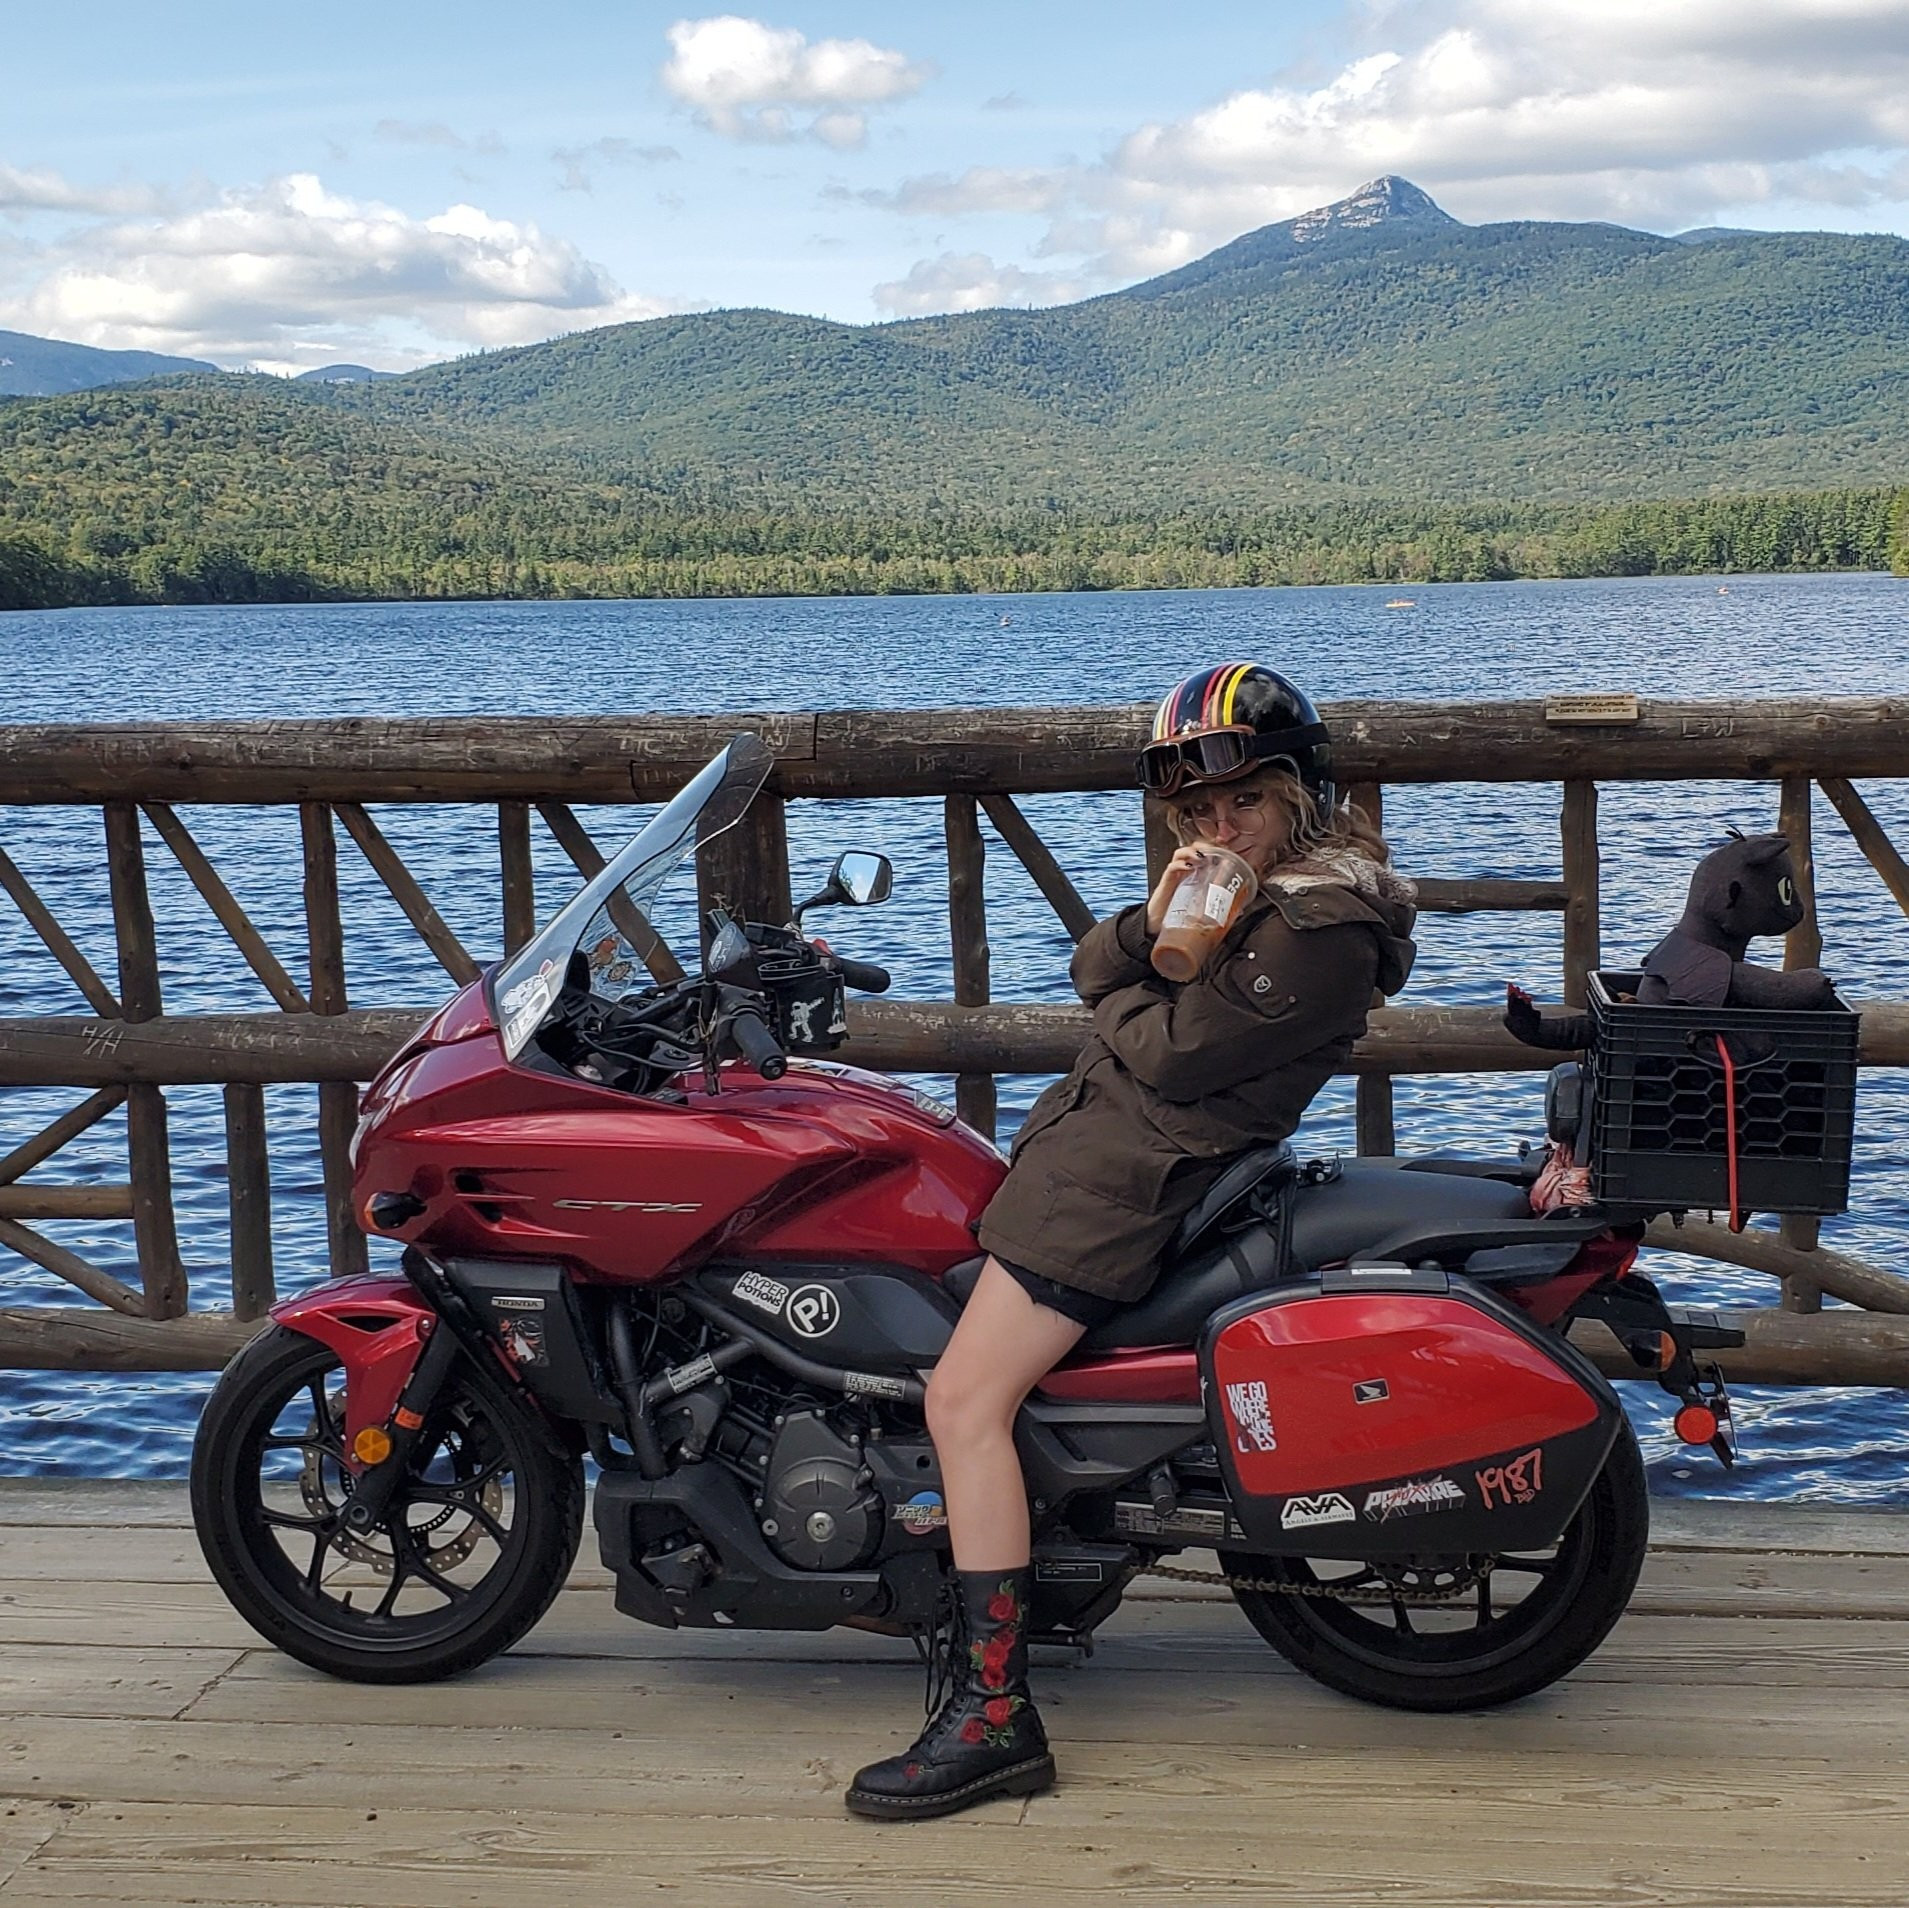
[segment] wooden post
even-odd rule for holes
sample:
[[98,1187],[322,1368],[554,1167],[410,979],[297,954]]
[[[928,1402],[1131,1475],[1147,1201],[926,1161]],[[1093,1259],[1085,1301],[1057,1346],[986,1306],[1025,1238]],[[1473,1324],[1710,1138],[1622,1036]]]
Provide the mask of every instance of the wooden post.
[[[990,997],[990,960],[984,896],[985,845],[980,831],[976,798],[957,794],[945,797],[944,816],[949,865],[949,899],[955,1003],[961,1006],[986,1006]],[[995,1136],[997,1108],[996,1082],[992,1073],[970,1072],[957,1075],[956,1092],[957,1109],[963,1121],[990,1139]]]
[[[154,1319],[178,1318],[187,1308],[187,1280],[179,1252],[173,1208],[166,1106],[160,1087],[144,1084],[130,1086],[127,1101],[129,1175],[133,1191],[135,1238],[147,1313]],[[119,957],[120,994],[123,1019],[139,1023],[159,1017],[163,1010],[154,925],[146,884],[138,811],[131,801],[112,801],[105,805],[105,827],[110,887]]]
[[1148,889],[1149,895],[1179,844],[1169,824],[1167,804],[1150,794],[1142,797],[1143,809],[1143,838]]
[[1563,999],[1568,1006],[1582,1007],[1587,999],[1589,975],[1601,964],[1600,933],[1600,881],[1596,783],[1586,780],[1567,780],[1564,785],[1561,820],[1563,878],[1570,897],[1564,916],[1563,949]]
[[271,1228],[270,1175],[263,1087],[253,1083],[229,1083],[223,1090],[228,1160],[228,1181],[231,1239],[231,1278],[234,1315],[242,1321],[262,1317],[276,1300]]
[[[300,803],[310,975],[309,997],[315,1014],[341,1014],[348,1008],[335,839],[329,805],[321,802]],[[349,1148],[358,1115],[358,1086],[348,1081],[325,1081],[319,1085],[319,1131],[330,1262],[334,1276],[346,1276],[368,1270],[367,1243],[351,1209]]]
[[787,924],[793,912],[786,827],[785,798],[766,789],[757,793],[741,820],[700,850],[696,858],[699,904],[704,912],[720,903],[745,919],[777,925]]
[[502,925],[505,958],[511,957],[532,938],[536,927],[536,908],[529,803],[507,800],[498,804],[498,817],[502,898]]
[[[1805,910],[1802,921],[1786,935],[1784,966],[1789,970],[1819,966],[1823,944],[1815,898],[1810,777],[1802,774],[1786,774],[1781,781],[1778,829],[1789,840],[1799,895]],[[1792,1275],[1783,1279],[1781,1305],[1786,1312],[1807,1314],[1821,1311],[1821,1288],[1813,1279]],[[1799,1252],[1813,1252],[1820,1242],[1820,1220],[1812,1215],[1785,1215],[1778,1224],[1783,1243]]]
[[[1359,1155],[1389,1157],[1397,1152],[1393,1078],[1387,1073],[1359,1074],[1355,1086],[1355,1118],[1356,1148]],[[1353,784],[1347,791],[1348,799],[1376,829],[1383,826],[1383,786],[1376,783]],[[1371,1003],[1376,1008],[1385,1005],[1385,994],[1375,989]]]

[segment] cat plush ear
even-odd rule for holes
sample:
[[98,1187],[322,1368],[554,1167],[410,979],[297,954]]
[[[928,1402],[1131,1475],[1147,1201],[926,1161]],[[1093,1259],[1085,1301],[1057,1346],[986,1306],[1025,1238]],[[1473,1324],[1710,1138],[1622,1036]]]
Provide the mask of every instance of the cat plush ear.
[[1760,867],[1765,866],[1790,852],[1791,845],[1786,837],[1776,834],[1747,840],[1743,861],[1747,867]]

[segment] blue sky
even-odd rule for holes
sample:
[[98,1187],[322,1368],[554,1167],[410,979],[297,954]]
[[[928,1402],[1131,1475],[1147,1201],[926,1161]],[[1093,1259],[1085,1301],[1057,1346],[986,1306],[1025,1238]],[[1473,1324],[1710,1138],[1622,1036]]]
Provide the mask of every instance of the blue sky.
[[345,358],[391,367],[599,324],[715,305],[766,305],[853,321],[1073,298],[1166,270],[1256,225],[1329,201],[1384,170],[1411,176],[1459,218],[1609,218],[1661,231],[1708,223],[1909,232],[1909,0],[1299,0],[1289,5],[1094,4],[783,5],[729,15],[653,5],[550,0],[535,11],[484,0],[343,1],[319,15],[187,0],[173,9],[97,0],[82,10],[12,8],[0,140],[0,327],[287,370]]

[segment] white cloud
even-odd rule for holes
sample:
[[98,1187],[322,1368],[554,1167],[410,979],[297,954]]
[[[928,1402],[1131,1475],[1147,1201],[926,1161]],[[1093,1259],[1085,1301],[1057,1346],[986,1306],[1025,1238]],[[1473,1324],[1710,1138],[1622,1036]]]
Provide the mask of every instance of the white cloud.
[[158,210],[163,197],[156,188],[139,183],[96,188],[76,185],[49,168],[22,169],[0,163],[0,215],[45,211],[112,216]]
[[1770,205],[1901,206],[1909,183],[1909,7],[1901,0],[1439,0],[1361,7],[1368,46],[1318,82],[1247,86],[1184,118],[1139,126],[1096,163],[1009,172],[987,167],[908,180],[880,202],[906,214],[1040,214],[1047,222],[1036,256],[1083,258],[1082,275],[1100,286],[1171,268],[1248,229],[1314,208],[1385,172],[1407,175],[1468,221],[1518,217],[1606,219],[1668,230]]
[[872,294],[878,309],[898,318],[948,312],[1051,305],[1079,298],[1090,288],[1076,276],[1030,271],[1011,264],[1000,265],[983,253],[947,254],[917,262],[904,278],[876,285]]
[[709,129],[733,139],[777,142],[809,136],[839,150],[861,146],[867,137],[866,108],[912,95],[933,72],[929,65],[864,39],[808,40],[803,33],[742,16],[724,15],[676,22],[666,30],[672,53],[659,74],[666,89],[693,109]]
[[[530,342],[562,332],[661,314],[674,306],[628,293],[566,241],[464,204],[420,220],[390,206],[330,194],[313,175],[301,174],[226,193],[210,206],[170,217],[129,220],[83,228],[42,254],[39,280],[0,306],[0,324],[98,345],[147,349],[283,368],[333,360],[345,349],[391,362],[441,354],[442,346],[500,346]],[[438,353],[423,349],[420,340],[441,341]]]

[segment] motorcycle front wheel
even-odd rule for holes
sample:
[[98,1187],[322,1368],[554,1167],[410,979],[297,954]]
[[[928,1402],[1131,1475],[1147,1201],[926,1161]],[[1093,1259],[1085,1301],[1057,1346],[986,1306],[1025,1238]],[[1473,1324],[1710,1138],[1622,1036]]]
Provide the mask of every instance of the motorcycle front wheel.
[[1626,1423],[1572,1523],[1548,1553],[1487,1558],[1429,1558],[1405,1567],[1221,1553],[1227,1575],[1270,1580],[1278,1589],[1233,1588],[1236,1601],[1263,1638],[1299,1669],[1330,1688],[1386,1707],[1441,1713],[1492,1707],[1534,1693],[1572,1671],[1598,1647],[1627,1607],[1644,1560],[1650,1523],[1645,1473],[1634,1435]]
[[281,1326],[256,1337],[222,1375],[201,1418],[192,1455],[191,1504],[201,1547],[214,1576],[238,1612],[266,1639],[301,1662],[340,1678],[382,1684],[433,1681],[470,1669],[515,1644],[545,1612],[568,1576],[579,1543],[585,1494],[580,1462],[557,1448],[495,1379],[460,1360],[427,1418],[385,1518],[370,1531],[352,1532],[341,1520],[356,1483],[344,1460],[345,1403],[341,1362],[327,1347]]

